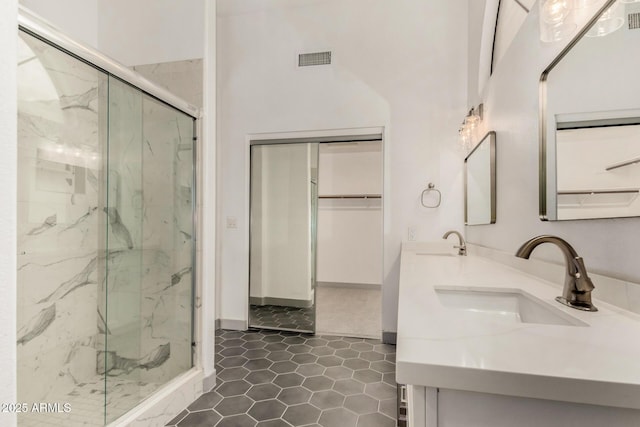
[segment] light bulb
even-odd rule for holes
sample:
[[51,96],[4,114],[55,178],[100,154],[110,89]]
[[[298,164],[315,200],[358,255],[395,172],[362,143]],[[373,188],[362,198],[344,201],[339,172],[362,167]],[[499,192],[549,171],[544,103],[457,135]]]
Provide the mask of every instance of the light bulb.
[[562,23],[571,11],[571,6],[569,0],[546,0],[542,6],[542,18],[545,23],[552,25],[558,25]]
[[595,5],[598,1],[599,0],[574,0],[574,6],[577,10],[578,9],[588,8]]
[[586,35],[588,37],[600,37],[605,36],[614,32],[623,26],[625,21],[625,12],[624,8],[620,6],[620,2],[616,1],[605,11],[597,21],[589,30]]
[[540,39],[544,42],[556,42],[570,37],[573,32],[577,27],[573,10],[574,0],[540,0],[539,4],[540,14]]

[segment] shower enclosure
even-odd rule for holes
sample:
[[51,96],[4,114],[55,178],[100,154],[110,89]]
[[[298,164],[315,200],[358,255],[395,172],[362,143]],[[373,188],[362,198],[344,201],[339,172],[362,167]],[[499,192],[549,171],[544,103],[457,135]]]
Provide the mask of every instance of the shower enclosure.
[[19,426],[65,425],[105,425],[124,414],[165,383],[193,367],[194,175],[195,110],[179,109],[95,65],[48,42],[43,35],[21,25],[18,65],[18,274],[18,402],[52,404],[48,413],[30,411],[19,415]]

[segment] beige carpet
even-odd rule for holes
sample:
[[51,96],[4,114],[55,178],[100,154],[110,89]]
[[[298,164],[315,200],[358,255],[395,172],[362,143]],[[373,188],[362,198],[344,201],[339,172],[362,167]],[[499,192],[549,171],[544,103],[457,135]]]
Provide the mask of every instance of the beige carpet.
[[344,287],[332,287],[318,286],[316,290],[316,335],[334,335],[381,339],[381,289],[363,289]]

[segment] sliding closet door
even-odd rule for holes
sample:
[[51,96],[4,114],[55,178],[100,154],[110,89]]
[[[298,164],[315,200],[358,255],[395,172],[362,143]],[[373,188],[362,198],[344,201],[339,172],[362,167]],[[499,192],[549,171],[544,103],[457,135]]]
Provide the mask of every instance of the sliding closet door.
[[249,325],[255,327],[313,332],[315,328],[314,312],[315,290],[315,248],[317,197],[318,144],[286,144],[252,145],[251,150],[251,182],[250,311]]

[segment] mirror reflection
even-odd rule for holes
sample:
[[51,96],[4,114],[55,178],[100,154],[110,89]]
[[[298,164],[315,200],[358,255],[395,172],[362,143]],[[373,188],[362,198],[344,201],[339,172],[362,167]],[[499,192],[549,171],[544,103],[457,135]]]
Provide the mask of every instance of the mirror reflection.
[[318,143],[288,143],[290,144],[251,145],[251,191],[250,278],[249,282],[250,290],[249,326],[254,327],[311,332],[315,331],[315,307],[317,195]]
[[[640,211],[640,115],[640,100],[637,96],[640,86],[637,72],[640,62],[640,32],[633,17],[640,13],[640,3],[609,2],[612,6],[596,19],[592,27],[542,75],[541,124],[541,219],[546,220],[564,220],[640,216]],[[613,15],[619,18],[616,25],[605,25]]]
[[492,224],[496,222],[496,183],[495,152],[496,135],[495,132],[489,132],[482,140],[469,154],[465,160],[465,225],[475,225]]

